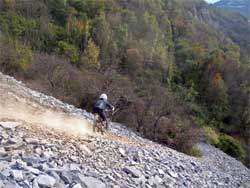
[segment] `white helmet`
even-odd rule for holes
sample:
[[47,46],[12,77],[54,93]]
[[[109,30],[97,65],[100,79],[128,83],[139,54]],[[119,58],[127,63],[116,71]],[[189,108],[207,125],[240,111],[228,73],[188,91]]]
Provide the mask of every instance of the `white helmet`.
[[102,94],[101,94],[99,98],[105,100],[109,99],[108,98],[106,94],[104,93]]

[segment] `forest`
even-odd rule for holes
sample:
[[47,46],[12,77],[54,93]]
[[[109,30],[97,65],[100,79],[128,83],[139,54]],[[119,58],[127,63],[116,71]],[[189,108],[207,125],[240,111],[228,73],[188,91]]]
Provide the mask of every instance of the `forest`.
[[25,82],[29,87],[53,96],[63,101],[84,109],[91,111],[93,103],[101,92],[107,93],[111,102],[118,110],[113,120],[123,123],[137,131],[146,137],[188,154],[196,156],[203,155],[194,145],[201,140],[210,143],[249,166],[250,140],[250,81],[249,44],[247,40],[249,36],[249,23],[247,18],[212,7],[202,0],[82,0],[0,0],[0,71]]

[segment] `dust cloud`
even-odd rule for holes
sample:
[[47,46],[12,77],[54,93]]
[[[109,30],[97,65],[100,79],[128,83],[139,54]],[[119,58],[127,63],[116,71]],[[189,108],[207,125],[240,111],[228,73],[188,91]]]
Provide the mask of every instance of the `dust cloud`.
[[56,129],[54,130],[64,131],[70,134],[79,135],[92,135],[93,133],[91,124],[85,119],[72,116],[64,112],[57,110],[53,109],[49,109],[37,103],[21,97],[21,98],[16,95],[12,93],[5,93],[4,96],[1,92],[0,101],[0,119],[9,119],[17,121],[23,121],[27,122],[33,126],[37,124],[42,125],[46,128],[46,127]]

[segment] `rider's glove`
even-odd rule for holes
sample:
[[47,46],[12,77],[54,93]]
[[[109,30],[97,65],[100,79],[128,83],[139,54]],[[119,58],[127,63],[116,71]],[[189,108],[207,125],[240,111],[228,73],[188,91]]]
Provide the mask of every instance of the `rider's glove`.
[[113,107],[112,105],[112,111],[116,110],[115,109],[114,105]]

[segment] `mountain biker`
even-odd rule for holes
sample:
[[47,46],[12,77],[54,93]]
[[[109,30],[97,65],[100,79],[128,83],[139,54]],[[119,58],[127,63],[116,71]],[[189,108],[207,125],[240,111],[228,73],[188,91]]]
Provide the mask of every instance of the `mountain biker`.
[[107,109],[114,110],[114,106],[111,105],[108,101],[108,99],[107,94],[103,93],[104,94],[101,94],[99,98],[95,103],[93,109],[93,113],[97,113],[100,116],[102,120],[106,122],[106,128],[108,131],[109,127],[108,122],[105,114],[105,110]]

